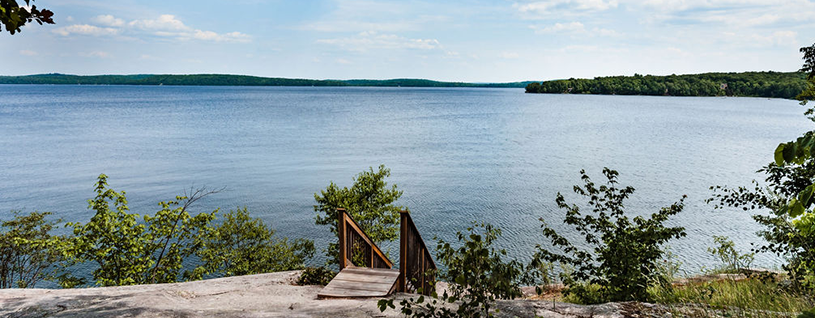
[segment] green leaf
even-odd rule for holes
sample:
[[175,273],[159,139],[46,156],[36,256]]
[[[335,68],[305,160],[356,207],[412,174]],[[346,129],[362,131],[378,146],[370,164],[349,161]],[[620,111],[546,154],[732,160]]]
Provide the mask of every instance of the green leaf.
[[802,214],[805,210],[804,206],[801,203],[801,202],[796,199],[792,199],[789,204],[790,209],[789,212],[790,217],[794,218],[797,217]]
[[785,162],[789,163],[793,163],[796,158],[795,159],[796,146],[794,142],[789,142],[783,147],[782,151],[782,155]]
[[812,197],[813,191],[815,188],[813,185],[808,185],[804,190],[799,193],[798,198],[798,202],[804,207],[808,206],[812,203],[810,201]]
[[779,144],[775,151],[775,152],[774,156],[776,165],[781,166],[783,166],[785,162],[784,159],[783,155],[783,151],[785,147],[785,144]]

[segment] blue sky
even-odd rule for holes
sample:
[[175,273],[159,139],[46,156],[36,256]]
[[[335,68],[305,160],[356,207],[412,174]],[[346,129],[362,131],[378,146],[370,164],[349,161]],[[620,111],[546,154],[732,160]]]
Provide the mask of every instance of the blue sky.
[[562,0],[424,1],[302,0],[164,1],[142,0],[35,0],[34,5],[54,10],[56,25],[28,25],[17,35],[0,34],[0,75],[18,75],[55,72],[75,74],[218,73],[297,78],[334,79],[369,78],[425,78],[448,81],[493,82],[641,74],[667,75],[717,71],[795,71],[802,62],[797,48],[815,43],[815,0],[775,0]]

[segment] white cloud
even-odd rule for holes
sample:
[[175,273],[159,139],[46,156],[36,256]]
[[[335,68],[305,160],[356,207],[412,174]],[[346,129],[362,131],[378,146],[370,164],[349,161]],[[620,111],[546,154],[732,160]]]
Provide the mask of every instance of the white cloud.
[[220,42],[234,42],[245,43],[251,41],[251,36],[240,32],[219,33],[212,31],[196,29],[189,27],[173,15],[166,14],[160,16],[156,19],[150,20],[151,19],[135,20],[131,21],[128,26],[135,30],[147,31],[156,36],[162,37],[173,38],[180,40],[198,40]]
[[760,5],[775,5],[782,4],[786,2],[791,2],[788,0],[648,0],[644,1],[629,1],[632,3],[640,3],[653,9],[664,11],[681,11],[693,9],[708,8],[708,9],[715,8],[734,7],[732,6],[745,7]]
[[619,4],[617,0],[551,0],[547,1],[518,1],[512,5],[527,18],[534,19],[541,19],[567,15],[577,15],[607,10],[617,8]]
[[752,34],[747,38],[749,43],[745,43],[745,45],[751,45],[761,47],[784,46],[795,47],[799,46],[797,39],[797,32],[791,31],[776,31],[771,34],[767,35]]
[[219,42],[249,42],[251,39],[251,37],[245,34],[238,32],[232,32],[221,34],[211,31],[195,30],[192,34],[192,38],[202,40],[214,41]]
[[521,56],[518,53],[514,52],[502,52],[500,55],[501,58],[506,59],[517,59]]
[[75,19],[71,16],[67,16],[66,18],[66,22],[73,22]]
[[36,52],[31,50],[20,50],[19,53],[20,55],[29,56],[36,56],[40,54]]
[[374,31],[362,32],[352,37],[332,39],[325,39],[317,40],[318,43],[335,45],[347,50],[356,51],[365,51],[373,49],[410,49],[429,50],[441,48],[439,41],[435,39],[411,39],[391,34],[380,34]]
[[64,36],[67,36],[75,34],[82,35],[100,36],[115,35],[119,33],[119,29],[99,27],[91,25],[85,24],[78,24],[76,25],[72,25],[55,29],[51,32]]
[[157,61],[161,61],[164,59],[147,54],[142,54],[141,56],[140,54],[139,60]]
[[90,51],[92,52],[79,53],[79,55],[83,57],[94,58],[109,58],[112,56],[108,53],[103,51]]
[[130,35],[149,34],[160,37],[172,38],[179,40],[196,40],[220,42],[236,42],[245,43],[251,41],[251,36],[240,32],[217,33],[217,32],[195,29],[187,26],[173,15],[166,14],[160,16],[156,19],[150,19],[134,20],[128,23],[123,20],[110,15],[100,15],[90,19],[95,23],[103,26],[84,24],[71,25],[53,30],[54,33],[64,36],[75,35],[110,36],[119,35],[123,33]]
[[554,25],[545,27],[533,26],[529,26],[534,30],[536,34],[541,34],[564,33],[581,33],[585,32],[585,26],[580,22],[573,22],[569,23],[555,23]]
[[190,30],[181,20],[176,19],[174,15],[165,14],[154,20],[134,20],[129,23],[130,26],[144,30],[174,31],[181,31]]
[[336,59],[335,61],[340,64],[344,64],[348,65],[349,64],[353,64],[352,62],[346,59],[340,58]]
[[124,26],[125,22],[124,20],[115,17],[111,15],[100,15],[91,19],[95,23],[111,27],[119,27]]
[[552,25],[544,26],[532,25],[528,27],[538,34],[548,34],[571,35],[578,35],[592,37],[598,36],[601,37],[615,37],[622,36],[622,34],[614,30],[607,29],[596,27],[588,30],[582,22],[571,22],[569,23],[556,23]]
[[622,34],[614,30],[599,28],[596,27],[592,29],[591,34],[594,35],[604,37],[613,37],[622,36]]
[[653,20],[661,23],[666,21],[684,24],[693,23],[703,23],[713,25],[719,24],[734,28],[759,27],[764,27],[782,23],[802,23],[811,24],[815,15],[815,2],[804,0],[721,0],[717,1],[709,0],[650,0],[643,2],[631,1],[630,7],[637,10],[653,12],[649,20]]
[[[450,18],[438,12],[444,12],[445,2],[424,3],[401,1],[346,0],[339,0],[332,3],[335,7],[317,20],[307,22],[297,28],[304,30],[323,32],[361,32],[369,30],[376,30],[380,32],[392,32],[414,31],[445,22]],[[460,6],[457,12],[462,12]]]

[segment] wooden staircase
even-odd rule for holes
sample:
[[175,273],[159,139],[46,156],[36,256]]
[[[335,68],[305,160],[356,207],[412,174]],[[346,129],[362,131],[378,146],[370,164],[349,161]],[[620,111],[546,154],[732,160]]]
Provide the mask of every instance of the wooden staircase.
[[386,269],[359,267],[349,267],[340,271],[337,275],[317,296],[321,298],[344,298],[367,297],[383,297],[391,294],[395,289],[397,281],[400,275],[399,271],[394,269]]
[[[359,226],[344,209],[338,209],[339,259],[340,273],[318,294],[318,298],[346,298],[369,297],[383,297],[395,292],[420,292],[425,295],[429,295],[435,290],[435,264],[411,218],[407,211],[401,211],[400,246],[400,270],[393,269],[393,264],[374,242],[363,232]],[[363,263],[365,267],[354,266],[352,260]]]

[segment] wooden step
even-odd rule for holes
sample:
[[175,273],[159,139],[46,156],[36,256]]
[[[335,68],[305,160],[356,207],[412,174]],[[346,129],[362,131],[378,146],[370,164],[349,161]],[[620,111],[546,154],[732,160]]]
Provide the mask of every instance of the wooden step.
[[369,297],[385,297],[393,292],[398,278],[400,274],[399,270],[391,269],[377,269],[358,267],[349,267],[340,271],[337,275],[318,295],[319,298],[346,298]]

